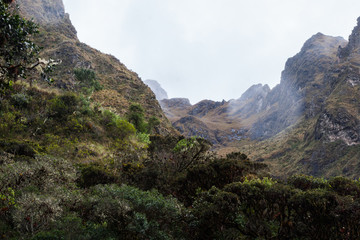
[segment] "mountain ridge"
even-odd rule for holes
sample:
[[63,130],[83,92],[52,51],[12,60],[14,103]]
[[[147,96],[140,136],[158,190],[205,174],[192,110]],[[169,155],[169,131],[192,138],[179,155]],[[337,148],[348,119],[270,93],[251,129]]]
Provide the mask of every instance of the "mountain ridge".
[[95,71],[97,77],[105,89],[93,93],[92,99],[100,104],[105,108],[109,109],[125,117],[131,104],[137,103],[143,106],[146,118],[153,116],[160,120],[160,124],[157,128],[157,132],[163,134],[177,134],[164,114],[154,94],[149,87],[144,84],[137,74],[129,69],[112,55],[102,53],[79,41],[76,34],[76,30],[72,24],[68,15],[65,10],[62,0],[37,0],[33,1],[25,0],[17,0],[15,3],[19,5],[20,13],[24,16],[35,21],[39,26],[40,33],[34,37],[34,42],[43,47],[43,49],[40,56],[44,58],[58,59],[63,62],[55,68],[53,73],[55,80],[54,87],[65,90],[68,89],[75,89],[78,84],[73,73],[73,69],[82,68]]
[[[224,154],[237,149],[243,151],[254,160],[264,162],[270,166],[272,174],[276,176],[283,176],[297,173],[310,174],[316,176],[333,176],[337,175],[356,176],[360,168],[357,164],[360,154],[360,116],[360,96],[359,92],[360,78],[360,55],[359,18],[358,23],[347,41],[341,37],[332,37],[319,33],[315,34],[308,39],[297,54],[287,60],[281,75],[281,82],[271,89],[266,85],[258,84],[252,86],[238,99],[224,102],[215,108],[211,107],[194,112],[206,114],[193,115],[192,106],[185,111],[178,111],[175,106],[165,105],[165,114],[172,113],[169,118],[177,129],[184,134],[190,136],[196,134],[208,138],[217,145],[219,153]],[[218,127],[230,122],[223,130],[223,138],[229,141],[220,141]],[[235,138],[229,137],[232,132],[239,133]],[[170,118],[177,115],[177,119]]]

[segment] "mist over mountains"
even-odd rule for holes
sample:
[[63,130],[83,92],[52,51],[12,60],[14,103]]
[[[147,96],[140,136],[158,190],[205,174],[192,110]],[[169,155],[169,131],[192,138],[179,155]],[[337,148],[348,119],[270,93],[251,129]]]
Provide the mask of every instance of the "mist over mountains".
[[[318,33],[306,41],[298,54],[288,59],[283,71],[280,84],[271,89],[266,85],[258,84],[251,87],[237,99],[228,101],[218,102],[207,100],[191,105],[187,99],[168,99],[159,101],[163,110],[176,129],[187,136],[200,136],[209,140],[221,149],[233,149],[234,145],[242,149],[250,149],[248,155],[271,164],[278,165],[279,161],[286,165],[300,170],[288,169],[292,172],[309,173],[316,175],[327,174],[331,175],[338,174],[356,175],[359,167],[356,163],[359,158],[360,130],[360,98],[359,85],[360,73],[359,69],[360,63],[360,31],[359,24],[354,29],[348,41],[340,37],[333,37]],[[338,166],[338,162],[344,162],[342,169],[333,170],[334,164]],[[262,145],[267,148],[266,152],[255,150]]]

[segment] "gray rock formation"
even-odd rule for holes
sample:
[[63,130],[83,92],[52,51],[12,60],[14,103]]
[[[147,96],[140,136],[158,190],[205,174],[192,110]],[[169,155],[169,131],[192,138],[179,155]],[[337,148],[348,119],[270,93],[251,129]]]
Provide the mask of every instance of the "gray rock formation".
[[168,97],[167,93],[156,80],[151,80],[149,79],[144,81],[145,84],[150,87],[150,88],[154,93],[156,97],[157,100],[159,101],[164,99],[168,99]]
[[62,21],[65,17],[69,17],[65,13],[64,6],[62,0],[34,0],[30,1],[26,0],[17,0],[16,2],[19,6],[23,14],[35,20],[35,22],[44,24],[45,23],[56,23]]
[[327,95],[327,88],[331,88],[330,83],[319,82],[323,75],[330,71],[336,59],[337,50],[339,45],[345,45],[346,41],[342,38],[328,36],[318,33],[305,42],[300,52],[293,57],[288,59],[281,77],[281,82],[269,92],[263,100],[262,106],[260,111],[263,112],[262,116],[254,123],[251,129],[251,136],[256,139],[262,139],[271,137],[297,122],[300,118],[306,114],[307,109],[306,107],[308,103],[314,103],[312,116],[321,111],[324,99]]
[[184,98],[172,98],[170,99],[164,99],[160,101],[161,106],[166,109],[167,108],[171,108],[184,109],[188,108],[192,106],[189,100],[190,99]]
[[338,54],[339,58],[343,59],[348,57],[352,54],[350,53],[354,53],[354,50],[357,50],[356,53],[360,53],[360,49],[356,49],[360,46],[360,16],[357,20],[357,26],[353,29],[352,33],[349,37],[349,42],[346,47],[339,46],[338,49]]

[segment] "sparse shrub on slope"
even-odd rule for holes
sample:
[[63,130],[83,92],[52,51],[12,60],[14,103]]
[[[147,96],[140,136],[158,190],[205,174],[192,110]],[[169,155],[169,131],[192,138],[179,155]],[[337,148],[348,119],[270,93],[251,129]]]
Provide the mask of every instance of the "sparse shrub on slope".
[[87,95],[91,95],[94,91],[98,91],[103,89],[103,87],[98,80],[94,71],[89,69],[79,68],[75,68],[74,71],[75,78],[79,81],[79,87],[84,94]]

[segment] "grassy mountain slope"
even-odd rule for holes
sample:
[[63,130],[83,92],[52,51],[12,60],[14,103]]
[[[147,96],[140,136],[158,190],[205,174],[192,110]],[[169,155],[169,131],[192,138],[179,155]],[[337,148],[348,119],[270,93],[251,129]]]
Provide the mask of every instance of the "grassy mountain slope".
[[92,99],[96,102],[100,103],[104,108],[110,109],[121,115],[125,115],[130,105],[136,103],[141,105],[145,110],[145,114],[146,118],[154,116],[159,119],[161,123],[157,131],[162,134],[175,134],[174,130],[162,111],[153,93],[141,80],[136,73],[128,69],[117,59],[111,55],[105,54],[82,43],[77,39],[76,32],[69,19],[69,17],[64,11],[64,7],[61,0],[57,1],[37,1],[19,0],[18,3],[22,14],[31,18],[40,24],[40,34],[35,37],[35,42],[42,47],[41,57],[61,60],[62,64],[58,65],[53,74],[55,80],[54,87],[66,90],[74,90],[79,83],[76,80],[73,71],[76,68],[80,68],[91,69],[95,72],[100,83],[104,86],[103,90],[97,92],[92,95]]

